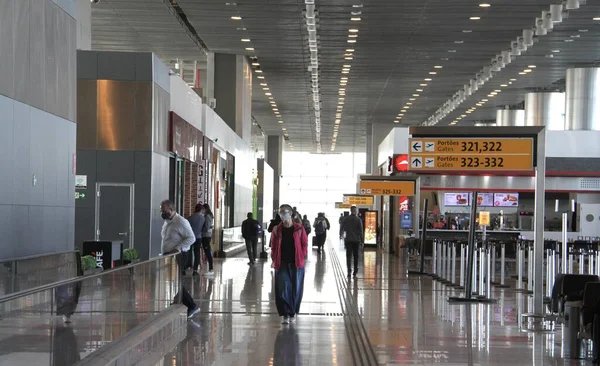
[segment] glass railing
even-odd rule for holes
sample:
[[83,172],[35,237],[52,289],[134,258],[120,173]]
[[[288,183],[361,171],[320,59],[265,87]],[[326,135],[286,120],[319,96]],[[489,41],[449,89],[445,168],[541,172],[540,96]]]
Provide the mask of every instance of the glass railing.
[[78,276],[80,272],[80,257],[77,251],[64,252],[47,254],[4,260],[0,261],[0,296],[26,290],[64,280],[71,279]]
[[73,365],[101,347],[122,337],[137,326],[148,321],[171,305],[181,285],[181,279],[175,255],[169,255],[155,258],[147,261],[107,271],[94,275],[77,278],[18,292],[0,297],[1,325],[3,335],[0,340],[0,364],[17,364],[61,366]]

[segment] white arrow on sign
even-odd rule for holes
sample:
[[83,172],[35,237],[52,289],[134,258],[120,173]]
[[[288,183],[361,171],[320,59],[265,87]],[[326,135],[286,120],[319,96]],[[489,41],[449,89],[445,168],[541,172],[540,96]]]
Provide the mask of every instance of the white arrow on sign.
[[422,143],[419,141],[415,142],[411,145],[412,152],[422,152]]

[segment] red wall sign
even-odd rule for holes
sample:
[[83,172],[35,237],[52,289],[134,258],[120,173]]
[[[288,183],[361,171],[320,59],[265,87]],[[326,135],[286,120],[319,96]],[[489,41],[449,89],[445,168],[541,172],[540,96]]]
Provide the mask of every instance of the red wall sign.
[[394,163],[394,172],[407,172],[409,169],[408,158],[408,154],[396,154],[398,155],[394,155],[394,160],[393,165]]

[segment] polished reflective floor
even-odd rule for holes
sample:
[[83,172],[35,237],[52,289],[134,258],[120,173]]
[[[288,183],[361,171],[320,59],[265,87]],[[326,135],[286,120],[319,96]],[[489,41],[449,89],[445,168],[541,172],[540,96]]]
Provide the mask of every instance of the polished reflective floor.
[[[399,259],[376,251],[366,251],[361,259],[359,278],[348,281],[345,272],[345,253],[337,240],[329,240],[327,250],[320,255],[312,251],[306,264],[305,287],[301,313],[295,323],[283,326],[277,314],[273,293],[273,272],[267,260],[249,268],[245,258],[229,258],[217,265],[215,279],[189,278],[185,280],[203,312],[188,324],[187,337],[157,365],[353,365],[372,364],[364,354],[372,354],[379,365],[431,365],[441,363],[449,365],[586,365],[586,361],[564,361],[561,357],[561,331],[533,334],[519,328],[519,314],[527,312],[532,298],[509,289],[494,291],[495,305],[449,305],[446,298],[457,293],[425,277],[408,277]],[[356,314],[357,323],[351,315]]]

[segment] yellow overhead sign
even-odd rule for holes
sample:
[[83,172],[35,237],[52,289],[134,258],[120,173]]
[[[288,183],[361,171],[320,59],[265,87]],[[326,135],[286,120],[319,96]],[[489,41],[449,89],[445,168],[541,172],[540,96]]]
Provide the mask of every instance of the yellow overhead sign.
[[415,181],[395,181],[365,180],[361,180],[359,185],[360,193],[370,195],[392,195],[413,196],[415,193]]
[[345,204],[355,205],[372,206],[374,203],[374,197],[372,196],[350,195],[344,195],[343,200]]
[[336,202],[335,204],[335,208],[338,209],[347,209],[351,208],[352,205],[341,202]]
[[482,226],[490,226],[490,212],[486,211],[480,211],[479,214],[479,225]]
[[409,143],[409,169],[413,171],[526,171],[534,169],[534,143],[533,138],[410,138]]

